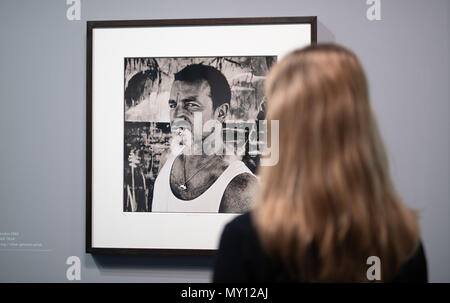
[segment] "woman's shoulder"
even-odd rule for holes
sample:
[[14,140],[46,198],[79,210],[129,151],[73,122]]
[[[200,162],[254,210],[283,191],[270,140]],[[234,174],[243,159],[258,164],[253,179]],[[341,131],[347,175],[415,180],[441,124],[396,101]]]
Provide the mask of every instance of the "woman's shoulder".
[[[223,236],[231,238],[245,247],[241,252],[245,255],[249,254],[253,255],[253,261],[257,263],[262,268],[267,263],[262,248],[257,231],[252,219],[252,212],[247,212],[237,216],[226,225]],[[402,283],[407,282],[424,283],[428,282],[428,276],[427,263],[425,251],[422,241],[419,240],[418,245],[414,253],[404,262],[399,271],[392,281],[394,283],[398,282]],[[258,276],[266,276],[266,270],[261,271]]]
[[260,281],[265,273],[265,265],[262,250],[257,236],[257,232],[252,222],[251,213],[247,212],[237,216],[224,226],[217,254],[213,279],[214,282],[237,282]]
[[246,212],[241,214],[240,214],[234,218],[228,223],[226,225],[224,229],[224,232],[228,232],[239,233],[242,235],[251,236],[256,236],[256,229],[253,223],[252,217],[252,213],[250,212]]
[[225,227],[221,238],[229,243],[233,243],[236,247],[239,246],[242,254],[250,256],[253,262],[266,262],[266,254],[262,246],[257,228],[254,222],[253,215],[253,211],[248,211],[237,216],[230,221]]
[[398,273],[393,280],[393,282],[401,282],[399,283],[407,282],[424,283],[428,282],[428,277],[427,262],[425,252],[422,241],[419,241],[417,248],[413,254],[401,267]]
[[[240,279],[253,282],[293,282],[297,281],[292,278],[279,261],[270,257],[263,247],[258,230],[253,218],[254,213],[250,211],[237,216],[226,225],[223,233],[221,246],[219,249],[219,256],[230,255],[227,251],[232,250],[234,255],[229,258],[234,257],[235,262],[241,262],[242,267],[245,269],[245,273],[240,273]],[[227,265],[227,271],[231,271]],[[223,268],[223,264],[219,264]]]
[[239,245],[243,251],[254,256],[258,255],[263,254],[262,247],[257,229],[252,218],[253,218],[253,213],[250,211],[238,215],[225,225],[222,235],[222,240],[223,240],[234,245]]
[[253,211],[247,211],[234,217],[231,221],[226,224],[225,228],[226,228],[244,233],[247,235],[256,235],[256,227],[254,223],[253,215]]

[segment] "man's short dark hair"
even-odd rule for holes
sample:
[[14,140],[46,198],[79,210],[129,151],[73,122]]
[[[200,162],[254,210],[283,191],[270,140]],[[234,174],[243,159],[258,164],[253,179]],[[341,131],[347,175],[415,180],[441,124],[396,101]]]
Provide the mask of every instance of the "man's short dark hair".
[[182,81],[190,83],[193,83],[204,80],[209,84],[211,92],[211,97],[213,104],[213,108],[214,110],[221,105],[225,103],[229,104],[231,97],[231,92],[230,87],[226,78],[221,72],[214,67],[200,64],[192,64],[187,66],[180,71],[175,74],[175,81]]

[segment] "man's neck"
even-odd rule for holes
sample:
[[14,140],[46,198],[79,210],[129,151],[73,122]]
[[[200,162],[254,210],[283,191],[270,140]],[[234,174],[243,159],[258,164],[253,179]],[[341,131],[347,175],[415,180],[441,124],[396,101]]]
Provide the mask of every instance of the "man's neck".
[[221,164],[224,159],[224,156],[220,155],[186,155],[182,154],[180,160],[185,161],[185,167],[187,171],[194,170],[204,165],[207,165],[208,167],[218,165],[216,164]]

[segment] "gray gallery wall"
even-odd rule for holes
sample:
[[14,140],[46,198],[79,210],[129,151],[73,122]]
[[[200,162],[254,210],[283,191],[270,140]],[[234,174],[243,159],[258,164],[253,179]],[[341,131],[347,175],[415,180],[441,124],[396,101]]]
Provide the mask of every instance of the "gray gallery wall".
[[448,0],[381,0],[381,21],[368,21],[366,0],[325,0],[229,1],[205,0],[177,1],[173,0],[157,1],[81,0],[81,21],[68,21],[66,17],[67,0],[0,0],[0,147],[0,232],[14,238],[11,243],[35,243],[34,247],[0,246],[0,282],[66,282],[67,256],[79,256],[82,264],[81,275],[82,282],[184,282],[206,282],[210,280],[213,260],[207,257],[174,257],[152,256],[128,257],[94,257],[84,253],[85,229],[85,70],[86,20],[248,17],[318,15],[318,40],[338,42],[351,48],[360,56],[369,77],[374,105],[389,152],[394,181],[407,204],[422,211],[420,221],[428,260],[431,281],[450,281],[450,266],[449,121],[449,27],[450,4]]

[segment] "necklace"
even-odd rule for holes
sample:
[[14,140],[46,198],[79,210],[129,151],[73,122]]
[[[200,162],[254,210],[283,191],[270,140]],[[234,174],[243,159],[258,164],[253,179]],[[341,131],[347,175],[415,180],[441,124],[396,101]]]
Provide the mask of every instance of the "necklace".
[[[187,190],[187,183],[204,168],[213,161],[210,160],[208,161],[203,165],[192,175],[187,179],[186,178],[186,172],[185,163],[186,163],[184,154],[183,156],[182,154],[183,159],[183,163],[184,179],[184,183],[180,184],[179,187],[180,188],[185,191]],[[211,157],[212,160],[215,157]]]

